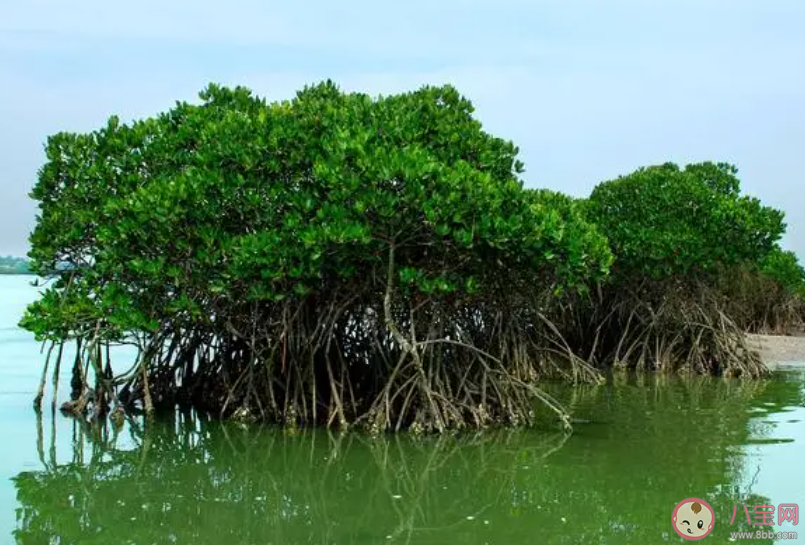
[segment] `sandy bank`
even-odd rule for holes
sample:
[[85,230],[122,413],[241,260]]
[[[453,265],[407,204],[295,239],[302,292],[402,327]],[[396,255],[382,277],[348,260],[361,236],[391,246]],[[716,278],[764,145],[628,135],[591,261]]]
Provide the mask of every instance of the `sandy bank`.
[[759,335],[751,334],[747,336],[752,347],[758,350],[765,363],[773,368],[780,364],[801,363],[805,366],[805,333],[800,333],[790,336],[768,335]]

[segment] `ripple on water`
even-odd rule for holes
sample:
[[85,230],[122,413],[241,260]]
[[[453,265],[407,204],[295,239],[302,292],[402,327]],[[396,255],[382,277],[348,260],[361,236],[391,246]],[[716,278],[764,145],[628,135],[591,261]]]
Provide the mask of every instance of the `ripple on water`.
[[762,437],[760,438],[749,438],[745,441],[747,445],[766,445],[781,444],[794,443],[796,439],[788,438]]

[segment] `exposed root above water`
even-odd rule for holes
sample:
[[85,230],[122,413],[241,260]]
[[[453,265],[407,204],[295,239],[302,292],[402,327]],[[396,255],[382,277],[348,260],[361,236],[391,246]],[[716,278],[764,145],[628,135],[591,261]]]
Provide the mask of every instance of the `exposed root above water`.
[[[112,376],[108,345],[102,339],[103,325],[97,324],[98,336],[81,342],[74,363],[74,398],[62,405],[62,412],[83,415],[91,412],[101,418],[111,412],[116,419],[122,411],[146,412],[169,411],[178,405],[237,420],[276,422],[289,427],[315,425],[342,428],[352,427],[376,433],[406,429],[429,432],[503,425],[529,425],[544,408],[554,413],[564,427],[570,427],[569,413],[554,399],[537,386],[540,378],[557,375],[577,381],[594,382],[602,380],[599,372],[572,352],[556,327],[543,316],[514,309],[510,313],[492,309],[482,303],[458,309],[433,301],[413,307],[387,293],[381,306],[368,305],[355,296],[335,296],[320,309],[305,300],[301,304],[281,303],[205,329],[165,328],[153,336],[141,339],[138,359],[128,371]],[[54,362],[60,363],[64,343],[60,343]]]
[[577,331],[569,334],[573,342],[594,359],[598,366],[612,366],[629,369],[669,372],[688,372],[729,377],[762,377],[769,371],[758,353],[750,344],[745,333],[725,311],[717,292],[703,285],[666,282],[646,282],[628,290],[619,290],[611,287],[599,292],[596,299],[579,302],[575,307],[564,310],[568,320]]

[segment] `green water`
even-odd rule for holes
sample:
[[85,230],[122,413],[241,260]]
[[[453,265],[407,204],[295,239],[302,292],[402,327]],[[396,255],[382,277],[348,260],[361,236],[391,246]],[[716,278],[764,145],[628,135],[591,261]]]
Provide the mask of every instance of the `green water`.
[[[118,434],[94,430],[46,409],[39,420],[30,406],[40,371],[39,345],[14,326],[23,308],[37,294],[24,277],[0,277],[0,543],[39,544],[420,544],[625,544],[686,543],[673,530],[670,516],[676,503],[691,496],[705,499],[715,510],[715,528],[703,543],[730,543],[729,531],[756,531],[746,523],[743,507],[762,504],[805,503],[805,372],[793,366],[762,382],[617,377],[599,388],[551,390],[583,420],[570,437],[547,425],[543,429],[424,440],[402,436],[373,440],[318,431],[289,434],[267,428],[245,428],[181,416],[148,429],[129,424]],[[797,531],[799,527],[786,522],[776,530]],[[59,401],[70,392],[62,386]],[[730,527],[734,505],[739,511]]]

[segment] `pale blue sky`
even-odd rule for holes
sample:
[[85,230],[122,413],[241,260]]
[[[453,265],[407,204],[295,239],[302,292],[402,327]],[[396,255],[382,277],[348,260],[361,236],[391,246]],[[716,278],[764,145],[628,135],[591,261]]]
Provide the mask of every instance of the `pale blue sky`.
[[85,131],[99,127],[111,113],[126,119],[151,115],[169,108],[175,100],[193,100],[206,83],[244,84],[271,100],[289,98],[303,85],[331,77],[344,88],[377,94],[408,90],[424,84],[452,83],[475,103],[479,117],[489,131],[515,141],[520,147],[528,186],[556,188],[573,195],[586,195],[595,184],[641,166],[669,161],[683,163],[710,159],[738,164],[745,191],[786,212],[790,230],[784,245],[805,257],[805,197],[800,189],[805,145],[805,4],[802,0],[618,0],[609,1],[533,0],[367,2],[174,1],[140,0],[136,2],[29,0],[3,0],[0,10],[0,253],[24,253],[36,206],[27,196],[43,158],[42,146],[46,136],[60,130]]

